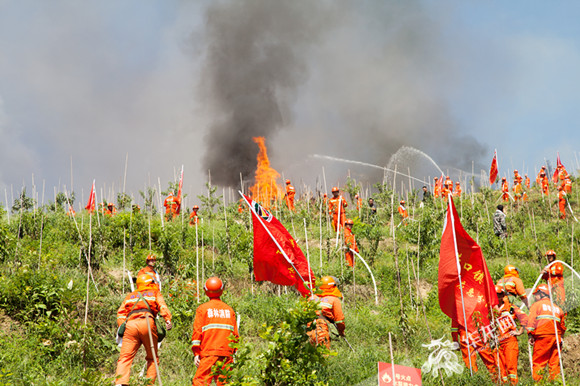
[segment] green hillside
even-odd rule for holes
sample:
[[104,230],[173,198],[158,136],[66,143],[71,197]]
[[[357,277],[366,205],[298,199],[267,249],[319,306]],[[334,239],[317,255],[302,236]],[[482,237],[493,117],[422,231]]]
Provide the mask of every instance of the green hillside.
[[[309,347],[304,331],[306,322],[314,319],[314,306],[301,300],[295,289],[252,280],[253,237],[248,209],[239,214],[237,201],[224,208],[222,198],[213,191],[199,200],[201,223],[197,229],[188,225],[188,213],[171,222],[162,221],[160,214],[145,207],[140,213],[131,213],[126,195],[119,195],[119,212],[113,218],[78,212],[74,218],[66,214],[63,200],[40,207],[24,193],[9,210],[0,208],[0,385],[112,385],[119,351],[115,342],[116,312],[130,287],[123,268],[135,272],[144,266],[149,251],[157,255],[163,286],[162,292],[173,315],[174,328],[159,349],[161,379],[164,385],[189,385],[195,372],[190,340],[199,290],[208,276],[219,275],[227,284],[223,299],[241,315],[240,334],[242,339],[232,380],[238,384],[279,384],[377,385],[377,361],[390,362],[389,340],[391,336],[395,364],[421,368],[430,352],[421,345],[442,337],[450,339],[450,320],[439,309],[437,287],[439,248],[446,208],[442,200],[420,207],[420,191],[405,197],[410,216],[408,225],[401,224],[397,209],[399,198],[386,186],[376,185],[373,196],[379,208],[377,216],[369,216],[365,202],[360,212],[350,200],[347,216],[354,219],[354,230],[363,258],[370,264],[377,282],[378,302],[376,306],[372,280],[364,265],[357,262],[355,272],[344,264],[344,251],[336,246],[335,236],[318,199],[297,196],[297,212],[292,214],[280,205],[271,211],[283,223],[309,257],[315,275],[337,276],[345,298],[346,336],[354,351],[343,341],[332,342],[332,354]],[[547,261],[542,256],[548,248],[556,251],[559,259],[577,267],[580,227],[569,214],[566,220],[559,219],[556,194],[545,197],[532,187],[528,203],[505,203],[509,236],[505,242],[495,236],[491,219],[501,193],[484,188],[455,201],[463,226],[481,247],[494,281],[501,277],[506,263],[517,265],[526,288],[531,288]],[[580,311],[575,307],[568,312],[568,331],[564,339],[564,366],[567,384],[578,385],[580,377]],[[423,385],[458,385],[491,384],[480,361],[480,372],[471,378],[469,372],[442,378],[423,374]],[[519,384],[531,384],[526,335],[520,336]],[[146,384],[138,375],[145,363],[142,349],[132,368],[133,384]],[[570,198],[571,209],[578,210],[578,188],[576,184]],[[346,199],[354,198],[356,184],[349,184]],[[569,303],[576,304],[576,292],[569,290]],[[200,302],[208,300],[201,289]]]

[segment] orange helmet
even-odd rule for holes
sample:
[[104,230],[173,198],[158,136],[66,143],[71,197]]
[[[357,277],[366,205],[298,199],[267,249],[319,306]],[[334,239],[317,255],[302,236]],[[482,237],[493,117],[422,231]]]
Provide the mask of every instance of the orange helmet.
[[146,262],[152,261],[156,261],[156,255],[152,254],[148,254],[146,258]]
[[434,180],[437,181],[438,179],[438,177],[434,177]]
[[549,289],[547,285],[542,283],[543,284],[538,285],[533,293],[535,295],[541,293],[546,294],[544,295],[549,296]]
[[511,265],[507,265],[504,269],[504,275],[510,275],[519,277],[519,271],[515,266],[510,264]]
[[353,225],[354,223],[352,219],[346,219],[345,221],[345,225]]
[[333,192],[339,192],[339,188],[335,186],[334,188],[333,186],[331,192],[335,193]]
[[322,289],[330,289],[337,286],[337,281],[334,277],[330,276],[325,276],[321,278],[321,283],[319,288]]
[[518,171],[516,168],[514,171],[514,174],[518,173]]
[[292,182],[288,179],[286,179],[285,183],[288,184],[290,184]]
[[137,291],[144,291],[148,289],[156,289],[158,288],[153,277],[149,274],[145,273],[147,274],[142,274],[137,277],[137,282],[136,280],[137,287]]
[[199,206],[198,205],[194,205],[192,209],[194,210],[198,210],[199,208]]
[[502,177],[502,181],[505,181],[506,179],[506,177]]
[[401,205],[404,205],[405,203],[404,199],[403,201],[402,199],[400,202]]
[[209,278],[208,278],[204,286],[204,290],[206,294],[208,297],[213,298],[221,296],[224,286],[222,280],[217,277],[211,277]]
[[556,257],[556,253],[555,251],[550,249],[550,250],[547,251],[545,255],[549,258],[549,256],[554,256],[554,260]]

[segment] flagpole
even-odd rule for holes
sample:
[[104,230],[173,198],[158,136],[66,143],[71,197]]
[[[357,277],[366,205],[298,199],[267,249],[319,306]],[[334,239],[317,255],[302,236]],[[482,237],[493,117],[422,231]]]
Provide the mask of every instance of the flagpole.
[[[256,217],[259,221],[262,226],[266,231],[281,253],[282,255],[295,271],[303,282],[304,283],[306,282],[291,260],[289,258],[284,250],[263,222],[262,218],[256,213],[254,209],[243,194],[240,192],[238,192],[242,197],[252,212]],[[308,287],[313,296],[313,292],[310,281]]]
[[[459,260],[459,255],[458,251],[456,234],[455,229],[454,217],[452,211],[450,214],[452,231],[453,237],[456,262],[461,300],[464,324],[464,328],[466,335],[466,343],[468,351],[468,356],[470,368],[470,373],[473,377],[473,372],[472,365],[470,343],[469,339],[469,335],[467,327],[467,321],[464,301],[464,297],[462,285],[461,274],[461,268]],[[448,195],[448,214],[452,209],[452,199],[450,195]]]
[[308,243],[307,230],[306,219],[304,218],[303,217],[305,236],[306,254],[307,258],[308,270],[309,279],[309,283],[312,283],[311,270],[309,254]]

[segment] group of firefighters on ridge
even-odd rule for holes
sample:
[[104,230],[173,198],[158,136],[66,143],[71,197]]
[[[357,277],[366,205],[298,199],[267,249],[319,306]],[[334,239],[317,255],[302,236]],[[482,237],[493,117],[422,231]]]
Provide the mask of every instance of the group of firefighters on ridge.
[[[128,385],[132,363],[141,345],[146,349],[146,377],[150,379],[149,384],[153,385],[159,373],[158,332],[155,320],[159,317],[163,318],[167,331],[172,329],[172,316],[161,293],[161,283],[159,275],[155,268],[156,256],[151,254],[146,257],[146,266],[138,272],[136,283],[137,288],[126,296],[117,313],[117,327],[125,325],[121,343],[121,349],[116,371],[116,385]],[[233,356],[236,350],[229,343],[239,340],[238,323],[235,311],[220,299],[224,289],[224,282],[219,277],[211,277],[205,281],[204,291],[209,300],[197,307],[194,320],[191,342],[195,365],[197,369],[192,381],[192,385],[208,385],[213,381],[222,386],[227,380],[225,376],[216,373],[216,366],[226,371],[233,362]],[[317,318],[310,324],[314,323],[313,329],[307,333],[312,345],[322,344],[330,350],[331,330],[336,329],[339,335],[345,337],[345,323],[341,305],[342,295],[337,286],[339,282],[332,276],[323,276],[317,293],[308,298],[318,304]]]
[[[532,376],[535,381],[543,380],[544,368],[548,365],[550,381],[556,379],[560,372],[560,361],[559,352],[562,348],[562,338],[566,329],[565,295],[562,263],[556,261],[556,254],[552,249],[545,253],[549,263],[542,271],[542,277],[546,282],[537,286],[533,293],[535,302],[530,306],[523,283],[515,266],[507,265],[504,270],[504,276],[497,282],[495,289],[500,303],[492,310],[494,314],[495,345],[493,349],[486,342],[490,341],[491,333],[484,333],[485,339],[478,333],[466,334],[466,330],[455,323],[452,326],[452,336],[454,341],[458,343],[466,366],[477,372],[476,355],[478,353],[494,381],[498,379],[498,368],[502,383],[518,384],[518,373],[517,369],[519,350],[517,337],[526,331],[530,345],[533,349],[532,360]],[[529,314],[524,313],[515,303],[521,301],[529,311]]]

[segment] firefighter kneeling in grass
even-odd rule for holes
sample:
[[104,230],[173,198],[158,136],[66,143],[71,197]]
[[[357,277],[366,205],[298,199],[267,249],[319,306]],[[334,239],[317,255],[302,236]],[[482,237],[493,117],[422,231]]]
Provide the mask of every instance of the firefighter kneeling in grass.
[[315,321],[316,326],[314,330],[308,332],[311,344],[316,345],[323,343],[330,350],[330,331],[334,329],[338,330],[338,335],[345,336],[345,327],[344,316],[341,303],[342,295],[340,291],[337,287],[337,280],[331,276],[325,276],[320,279],[322,283],[319,288],[323,292],[319,295],[314,295],[309,299],[319,303],[320,309],[317,313],[318,317]]
[[226,369],[233,361],[234,349],[230,347],[230,338],[233,334],[233,339],[237,340],[239,336],[234,310],[220,299],[224,286],[223,282],[218,277],[211,277],[206,281],[204,288],[206,295],[211,299],[197,308],[193,327],[192,342],[192,350],[195,355],[194,363],[198,368],[193,379],[193,385],[209,385],[214,379],[217,385],[225,384],[226,379],[215,374],[212,368],[217,362],[222,362],[222,369]]

